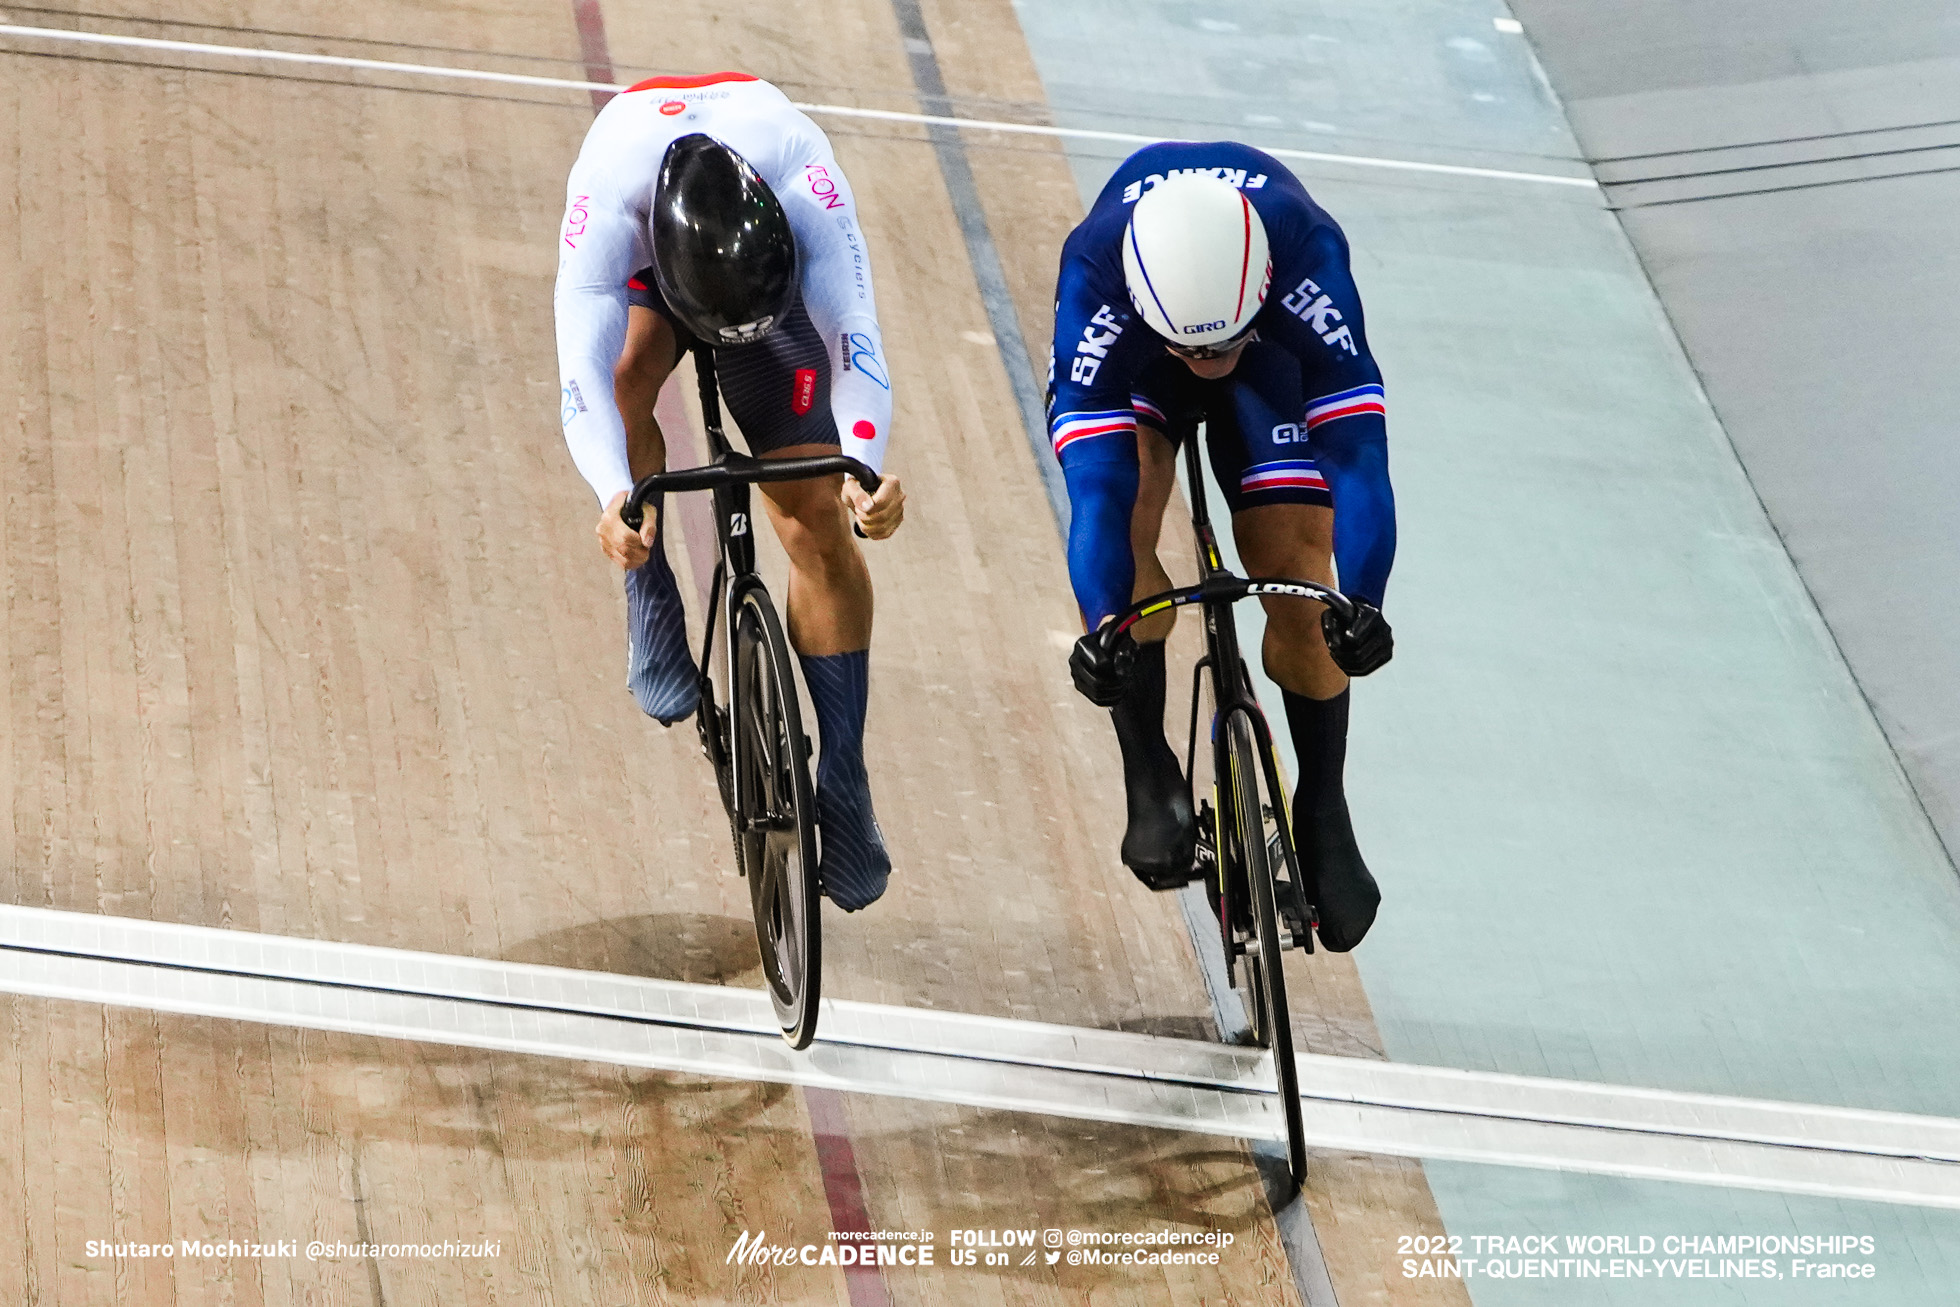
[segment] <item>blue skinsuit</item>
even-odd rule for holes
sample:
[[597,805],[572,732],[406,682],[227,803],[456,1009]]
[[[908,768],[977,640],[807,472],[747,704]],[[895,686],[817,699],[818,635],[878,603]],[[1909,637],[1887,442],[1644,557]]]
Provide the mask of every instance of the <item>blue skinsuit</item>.
[[[1191,396],[1208,390],[1209,441],[1221,485],[1234,512],[1272,502],[1334,504],[1334,554],[1344,591],[1380,605],[1394,556],[1395,528],[1380,371],[1369,353],[1344,234],[1285,167],[1261,151],[1233,142],[1174,142],[1143,147],[1123,163],[1063,246],[1050,373],[1048,423],[1073,507],[1068,552],[1074,594],[1091,628],[1129,605],[1134,578],[1129,526],[1138,486],[1137,417],[1178,438],[1203,406]],[[1255,336],[1232,374],[1220,382],[1198,382],[1164,348],[1165,343],[1131,307],[1120,252],[1133,203],[1161,177],[1175,170],[1205,170],[1241,188],[1265,226],[1272,263],[1271,291],[1254,321]]]

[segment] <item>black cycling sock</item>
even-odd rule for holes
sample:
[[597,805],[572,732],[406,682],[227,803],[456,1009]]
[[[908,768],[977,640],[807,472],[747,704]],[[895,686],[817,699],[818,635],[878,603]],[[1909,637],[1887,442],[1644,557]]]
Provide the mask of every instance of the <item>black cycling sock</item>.
[[1188,883],[1194,863],[1195,825],[1182,768],[1164,733],[1163,718],[1166,695],[1165,644],[1161,641],[1138,645],[1122,698],[1110,711],[1123,755],[1128,819],[1122,850],[1123,861],[1152,889],[1172,888]]
[[1332,699],[1315,700],[1283,690],[1283,698],[1299,770],[1292,806],[1294,835],[1308,894],[1319,910],[1321,942],[1331,951],[1344,952],[1358,944],[1373,922],[1381,894],[1355,843],[1344,792],[1343,778],[1351,693],[1345,689]]
[[1284,706],[1295,749],[1298,772],[1296,779],[1295,802],[1297,807],[1303,800],[1314,801],[1330,790],[1337,795],[1342,794],[1351,691],[1345,689],[1331,699],[1318,700],[1282,690]]
[[1126,681],[1123,698],[1110,710],[1126,764],[1160,765],[1166,754],[1173,766],[1177,761],[1166,740],[1163,725],[1167,678],[1164,641],[1138,644]]

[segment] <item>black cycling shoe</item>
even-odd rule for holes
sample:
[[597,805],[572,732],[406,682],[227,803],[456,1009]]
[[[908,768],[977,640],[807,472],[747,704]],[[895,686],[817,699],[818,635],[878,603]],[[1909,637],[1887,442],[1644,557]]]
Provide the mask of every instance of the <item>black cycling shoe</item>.
[[1160,891],[1181,888],[1196,877],[1196,823],[1187,786],[1174,756],[1164,747],[1167,768],[1153,767],[1142,776],[1126,766],[1128,823],[1120,854],[1125,865],[1150,889]]
[[1165,671],[1163,642],[1139,644],[1132,659],[1123,698],[1110,709],[1124,761],[1128,822],[1121,852],[1123,862],[1151,890],[1177,889],[1195,879],[1196,823],[1187,786],[1180,764],[1164,737]]
[[1318,910],[1318,935],[1323,946],[1333,952],[1348,952],[1360,943],[1372,925],[1382,896],[1356,844],[1344,796],[1337,790],[1323,796],[1310,813],[1296,804],[1294,827],[1306,895]]

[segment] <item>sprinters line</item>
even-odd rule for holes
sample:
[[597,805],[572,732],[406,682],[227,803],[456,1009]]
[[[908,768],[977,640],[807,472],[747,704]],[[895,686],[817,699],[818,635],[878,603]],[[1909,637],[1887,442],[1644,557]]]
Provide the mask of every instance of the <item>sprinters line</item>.
[[[0,24],[0,36],[91,44],[218,57],[344,68],[359,71],[451,78],[558,90],[615,93],[628,89],[622,84],[339,56],[93,32]],[[794,102],[797,109],[816,115],[1139,145],[1176,139],[1151,135],[810,103]],[[1598,183],[1591,178],[1276,147],[1259,147],[1277,157],[1324,163],[1435,174],[1598,189]]]

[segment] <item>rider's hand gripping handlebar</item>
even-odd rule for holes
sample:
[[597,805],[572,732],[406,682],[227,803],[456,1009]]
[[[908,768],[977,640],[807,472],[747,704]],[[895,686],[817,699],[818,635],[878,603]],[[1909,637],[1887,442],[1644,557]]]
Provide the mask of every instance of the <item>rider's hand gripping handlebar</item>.
[[1224,572],[1194,586],[1182,587],[1147,597],[1103,624],[1094,634],[1106,658],[1114,660],[1120,638],[1139,621],[1160,612],[1193,603],[1233,602],[1250,597],[1281,595],[1310,599],[1323,604],[1322,626],[1330,656],[1343,672],[1351,676],[1367,675],[1389,661],[1393,649],[1392,632],[1377,607],[1323,585],[1296,578],[1274,577],[1241,578]]
[[881,482],[879,475],[857,459],[841,455],[785,459],[763,459],[732,452],[714,462],[694,468],[654,473],[636,483],[619,510],[622,522],[637,531],[644,523],[644,504],[663,493],[715,489],[732,485],[807,479],[840,474],[851,476],[869,493],[876,494]]
[[1168,609],[1203,602],[1235,602],[1244,598],[1273,594],[1304,598],[1320,602],[1344,625],[1353,621],[1359,610],[1359,602],[1331,588],[1311,581],[1281,577],[1242,578],[1229,574],[1219,574],[1197,585],[1176,588],[1140,600],[1097,629],[1104,646],[1110,648],[1118,635],[1127,631],[1139,621]]

